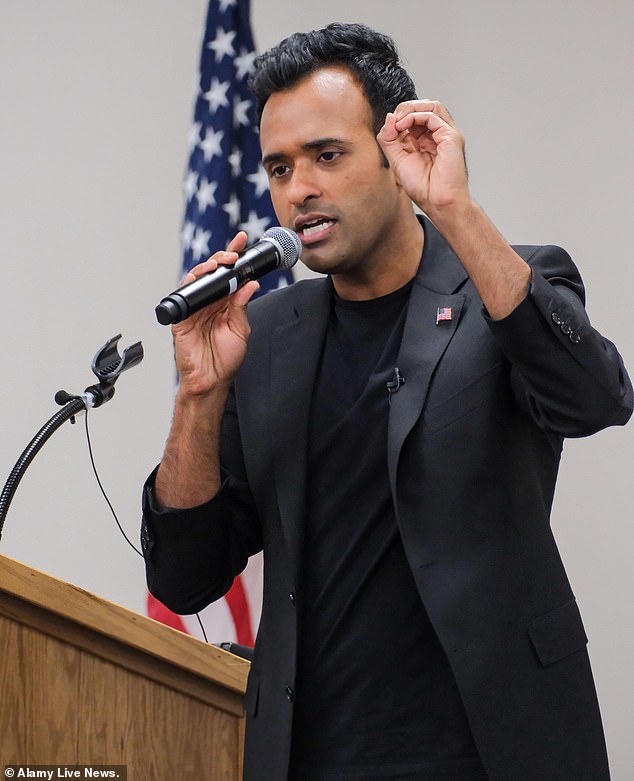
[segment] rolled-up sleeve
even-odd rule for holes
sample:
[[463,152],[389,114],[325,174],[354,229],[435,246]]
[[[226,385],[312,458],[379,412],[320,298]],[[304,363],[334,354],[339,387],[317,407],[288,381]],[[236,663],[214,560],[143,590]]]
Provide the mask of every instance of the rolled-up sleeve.
[[246,488],[224,473],[221,489],[210,501],[202,505],[185,509],[177,509],[162,507],[156,503],[153,490],[156,469],[143,486],[143,515],[141,527],[141,543],[145,562],[148,588],[155,597],[173,611],[182,614],[194,613],[225,594],[231,586],[234,578],[245,568],[249,556],[262,549],[259,523]]

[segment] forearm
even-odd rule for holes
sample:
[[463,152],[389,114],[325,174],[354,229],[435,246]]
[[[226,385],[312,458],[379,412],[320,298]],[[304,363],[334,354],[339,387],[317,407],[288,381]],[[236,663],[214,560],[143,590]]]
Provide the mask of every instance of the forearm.
[[511,247],[479,206],[472,199],[460,204],[435,210],[428,215],[449,243],[472,280],[490,317],[494,320],[499,320],[509,315],[527,295],[531,277],[530,267]]
[[221,485],[219,456],[221,423],[227,396],[227,388],[221,387],[204,396],[187,396],[179,392],[176,399],[171,429],[155,482],[155,495],[157,502],[166,507],[187,508],[204,504],[216,495]]
[[[142,539],[149,588],[156,597],[174,611],[188,613],[198,610],[227,592],[235,576],[245,568],[249,556],[262,549],[262,536],[258,512],[249,489],[241,463],[240,439],[236,416],[231,410],[231,400],[225,388],[209,395],[190,397],[181,390],[176,399],[173,422],[163,460],[144,488]],[[222,484],[220,477],[219,440],[222,429]]]

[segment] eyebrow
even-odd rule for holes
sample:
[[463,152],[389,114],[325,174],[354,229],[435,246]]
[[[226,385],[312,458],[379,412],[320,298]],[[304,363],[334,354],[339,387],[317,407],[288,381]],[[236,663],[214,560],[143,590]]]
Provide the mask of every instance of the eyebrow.
[[[331,145],[349,146],[349,142],[343,139],[332,137],[325,137],[305,142],[301,148],[305,151],[309,151]],[[262,162],[263,166],[285,159],[288,156],[280,152],[273,152],[263,157]]]

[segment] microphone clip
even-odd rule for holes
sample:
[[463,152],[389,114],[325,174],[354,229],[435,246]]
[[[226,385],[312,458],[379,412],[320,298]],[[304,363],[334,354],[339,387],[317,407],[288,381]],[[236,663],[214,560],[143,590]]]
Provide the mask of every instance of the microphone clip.
[[138,341],[124,350],[121,356],[117,346],[122,334],[119,334],[111,338],[98,350],[93,359],[91,367],[93,372],[98,379],[98,383],[87,387],[82,395],[71,395],[65,391],[58,391],[55,397],[56,402],[62,406],[74,399],[82,399],[86,408],[98,407],[113,397],[115,389],[114,385],[122,372],[140,363],[144,355],[142,343]]
[[400,372],[399,368],[395,367],[393,375],[391,379],[386,382],[386,385],[388,393],[388,397],[389,405],[391,405],[391,401],[393,393],[397,393],[400,388],[405,382],[405,378]]

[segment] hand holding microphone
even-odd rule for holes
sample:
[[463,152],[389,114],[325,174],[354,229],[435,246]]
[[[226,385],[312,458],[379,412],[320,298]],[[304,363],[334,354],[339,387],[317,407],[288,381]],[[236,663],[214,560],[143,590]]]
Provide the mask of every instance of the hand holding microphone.
[[161,300],[155,310],[158,322],[163,325],[174,324],[180,322],[209,304],[233,293],[249,280],[256,280],[273,270],[291,268],[301,256],[301,243],[297,235],[291,230],[279,226],[267,230],[257,242],[240,253],[234,265],[220,267],[179,288]]

